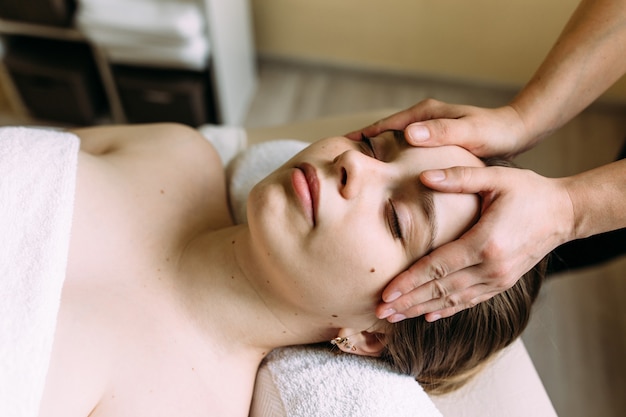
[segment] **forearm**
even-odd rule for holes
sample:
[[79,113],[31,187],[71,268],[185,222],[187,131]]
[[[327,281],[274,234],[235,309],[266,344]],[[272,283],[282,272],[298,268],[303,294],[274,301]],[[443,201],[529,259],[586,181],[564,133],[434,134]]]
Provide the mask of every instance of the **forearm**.
[[561,35],[544,61],[530,81],[511,103],[512,107],[518,112],[525,125],[527,136],[520,139],[526,142],[521,148],[528,149],[555,130],[559,128],[585,108],[621,77],[626,71],[626,0],[583,0],[566,25]]
[[574,222],[572,234],[572,240],[626,227],[626,160],[622,160],[563,179],[567,190],[571,198],[574,217]]

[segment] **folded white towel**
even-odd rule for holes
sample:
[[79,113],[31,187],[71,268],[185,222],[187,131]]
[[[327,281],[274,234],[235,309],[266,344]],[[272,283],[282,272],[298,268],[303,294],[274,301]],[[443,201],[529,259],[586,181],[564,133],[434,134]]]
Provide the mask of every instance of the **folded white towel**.
[[103,36],[98,38],[97,42],[106,53],[110,62],[115,64],[149,66],[186,69],[199,71],[206,69],[209,61],[210,49],[208,41],[206,37],[200,36],[193,38],[182,44],[176,46],[151,42],[139,41],[135,43],[126,43],[122,44],[108,43],[110,41]]
[[92,24],[102,27],[107,27],[114,31],[118,29],[132,31],[138,33],[164,36],[178,38],[189,38],[205,31],[205,22],[200,4],[195,1],[168,0],[164,1],[142,0],[81,0],[78,9],[76,19],[81,28],[89,33],[89,29]]
[[200,3],[194,1],[114,0],[83,0],[79,5],[76,21],[82,32],[94,43],[102,48],[112,62],[122,64],[156,65],[199,70],[206,68],[210,51],[204,16]]
[[272,416],[277,417],[316,417],[339,416],[384,417],[443,417],[420,385],[411,377],[395,373],[378,360],[349,354],[339,354],[331,352],[329,347],[306,346],[277,349],[271,352],[261,366],[253,400],[250,417]]
[[65,278],[74,196],[77,156],[79,141],[75,135],[52,130],[25,128],[0,128],[0,416],[37,417],[47,373],[63,283]]

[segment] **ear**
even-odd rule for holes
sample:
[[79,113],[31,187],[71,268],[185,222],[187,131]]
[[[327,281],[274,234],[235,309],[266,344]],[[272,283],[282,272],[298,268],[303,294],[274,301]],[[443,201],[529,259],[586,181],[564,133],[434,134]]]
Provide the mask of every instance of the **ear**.
[[373,331],[363,331],[347,328],[341,328],[338,333],[338,337],[342,340],[335,345],[344,352],[365,356],[379,357],[382,353],[385,347],[384,340],[384,335],[385,334]]

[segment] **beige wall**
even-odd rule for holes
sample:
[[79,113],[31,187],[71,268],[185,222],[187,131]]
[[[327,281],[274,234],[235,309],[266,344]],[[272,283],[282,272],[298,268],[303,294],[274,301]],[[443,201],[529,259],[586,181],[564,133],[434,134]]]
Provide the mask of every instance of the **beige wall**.
[[[411,74],[459,79],[474,82],[520,87],[528,80],[551,46],[579,0],[321,0],[252,0],[257,49],[262,55]],[[626,77],[605,95],[610,98],[626,102]]]

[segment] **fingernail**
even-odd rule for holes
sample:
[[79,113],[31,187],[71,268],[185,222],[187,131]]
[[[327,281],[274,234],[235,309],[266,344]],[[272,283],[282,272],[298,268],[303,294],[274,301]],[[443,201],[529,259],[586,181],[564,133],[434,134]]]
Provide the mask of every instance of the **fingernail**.
[[392,302],[397,299],[402,295],[400,292],[395,292],[391,294],[388,297],[384,298],[384,301],[388,303]]
[[396,323],[406,319],[406,316],[402,314],[396,314],[389,317],[388,320],[391,323]]
[[396,310],[391,308],[384,310],[382,314],[379,317],[379,319],[384,319],[396,313]]
[[422,142],[427,140],[430,138],[430,134],[429,130],[426,126],[420,125],[414,125],[408,127],[407,132],[412,141],[417,142]]
[[424,178],[431,182],[440,182],[444,180],[445,179],[445,175],[444,171],[440,170],[428,170],[430,171],[426,171],[422,174]]
[[433,314],[428,317],[427,321],[432,322],[436,321],[442,318],[440,314]]

